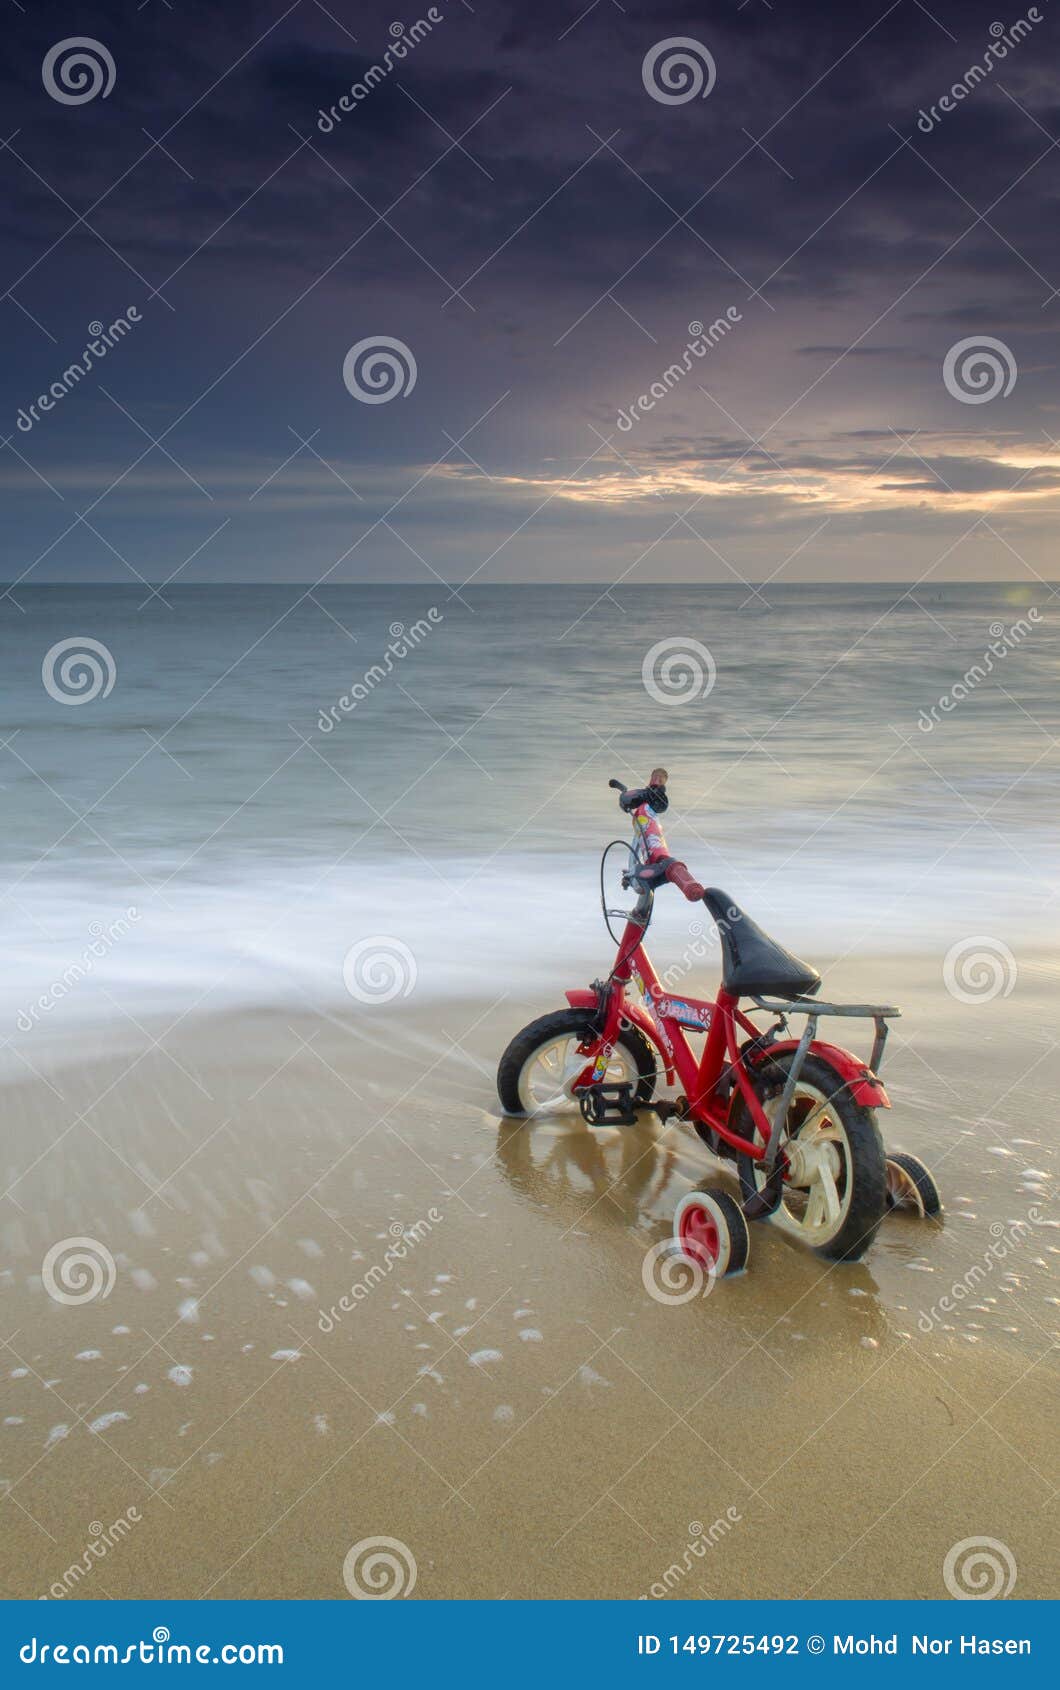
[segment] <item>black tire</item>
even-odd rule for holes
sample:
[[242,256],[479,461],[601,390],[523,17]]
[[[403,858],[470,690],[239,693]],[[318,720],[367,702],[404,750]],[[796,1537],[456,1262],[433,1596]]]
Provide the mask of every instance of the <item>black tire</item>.
[[[587,1039],[594,1013],[586,1009],[568,1008],[541,1017],[531,1023],[514,1037],[503,1054],[498,1067],[497,1086],[500,1103],[506,1115],[519,1116],[526,1113],[519,1092],[519,1082],[525,1064],[538,1048],[565,1035]],[[654,1093],[657,1066],[654,1048],[638,1028],[629,1025],[622,1027],[617,1041],[632,1059],[639,1077],[633,1100],[639,1104],[649,1104]]]
[[[835,1179],[843,1211],[835,1233],[812,1247],[820,1255],[832,1260],[857,1261],[868,1250],[887,1211],[886,1155],[873,1110],[856,1103],[846,1083],[833,1067],[818,1057],[807,1056],[800,1074],[799,1089],[805,1083],[827,1100],[829,1111],[839,1122],[847,1146],[837,1150],[839,1169]],[[756,1095],[764,1104],[781,1095],[792,1056],[786,1052],[751,1074]],[[743,1095],[736,1092],[731,1119],[735,1131],[747,1138],[756,1136],[754,1125]],[[740,1156],[737,1160],[741,1191],[745,1201],[757,1194],[755,1172],[759,1165],[750,1157]],[[786,1197],[772,1218],[792,1235],[798,1237],[798,1225],[792,1225]],[[795,1126],[800,1108],[798,1087],[789,1118]]]
[[[940,1193],[934,1178],[924,1163],[912,1154],[900,1152],[889,1152],[886,1160],[896,1165],[912,1180],[920,1199],[925,1217],[935,1218],[941,1214],[943,1206]],[[892,1209],[901,1206],[888,1186],[888,1208]]]
[[739,1273],[747,1266],[750,1250],[750,1234],[747,1222],[738,1203],[726,1190],[703,1180],[677,1204],[674,1221],[674,1235],[677,1246],[688,1259],[703,1263],[697,1254],[690,1254],[689,1246],[682,1235],[682,1215],[689,1206],[694,1206],[697,1196],[708,1199],[713,1221],[719,1237],[720,1251],[716,1271],[719,1277]]

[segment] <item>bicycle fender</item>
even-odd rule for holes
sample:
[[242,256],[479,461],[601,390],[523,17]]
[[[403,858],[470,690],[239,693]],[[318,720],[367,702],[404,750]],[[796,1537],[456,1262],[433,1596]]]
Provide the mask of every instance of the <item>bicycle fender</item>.
[[[651,1019],[640,1006],[627,1003],[623,1008],[622,1017],[638,1028],[658,1052],[668,1083],[674,1083],[675,1071],[672,1061],[667,1055],[660,1041],[658,1033]],[[597,997],[595,991],[584,989],[573,989],[564,993],[571,1008],[596,1009]]]
[[[868,1067],[866,1062],[845,1049],[824,1042],[814,1041],[808,1051],[832,1067],[846,1084],[854,1101],[867,1108],[890,1108],[891,1104],[887,1093],[880,1079]],[[798,1040],[779,1040],[761,1052],[761,1059],[767,1059],[772,1055],[797,1049]]]

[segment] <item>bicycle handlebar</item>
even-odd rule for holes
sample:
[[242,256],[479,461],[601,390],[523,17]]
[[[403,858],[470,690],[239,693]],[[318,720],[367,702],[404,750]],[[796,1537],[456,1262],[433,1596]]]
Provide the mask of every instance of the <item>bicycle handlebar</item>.
[[625,812],[632,813],[635,831],[643,843],[647,859],[641,878],[648,880],[665,880],[677,886],[688,901],[702,901],[705,889],[691,874],[686,864],[670,856],[664,835],[657,816],[666,810],[668,803],[666,791],[667,771],[661,768],[654,768],[647,787],[630,791],[620,780],[612,779],[608,785],[620,793],[619,804]]
[[706,889],[693,878],[685,863],[673,859],[665,871],[665,878],[679,888],[688,901],[702,901]]

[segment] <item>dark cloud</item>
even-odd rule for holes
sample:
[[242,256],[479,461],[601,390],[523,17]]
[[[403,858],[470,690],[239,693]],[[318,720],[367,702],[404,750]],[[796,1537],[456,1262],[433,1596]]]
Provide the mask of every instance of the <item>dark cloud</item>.
[[[447,571],[476,566],[495,544],[533,576],[536,536],[569,538],[576,564],[603,576],[651,531],[633,480],[623,500],[575,501],[561,480],[612,476],[722,474],[766,485],[782,468],[804,479],[752,511],[745,498],[709,506],[724,534],[767,574],[807,521],[808,501],[834,502],[837,524],[850,525],[841,477],[896,497],[961,505],[962,516],[873,509],[865,520],[910,526],[928,560],[942,524],[961,521],[973,494],[1026,494],[1054,485],[1046,433],[1060,348],[1057,22],[1048,13],[1031,38],[926,135],[916,126],[991,43],[994,4],[440,5],[442,19],[367,96],[323,133],[316,119],[380,65],[394,14],[379,3],[45,4],[9,20],[1,155],[9,556],[1,572],[44,577],[103,564],[74,515],[105,492],[93,521],[119,549],[138,546],[149,569],[192,549],[210,501],[138,429],[155,434],[229,516],[224,567],[299,575],[353,543],[382,569],[381,534],[369,526],[438,458],[460,467],[440,489],[430,477],[403,501],[402,517],[432,538]],[[13,425],[18,410],[46,388],[84,344],[88,324],[135,303],[143,326],[29,435]],[[351,399],[340,378],[349,345],[375,332],[415,348],[418,384],[408,399],[370,408]],[[1010,343],[1019,376],[1012,393],[973,411],[945,389],[941,364],[951,343],[970,333]],[[40,80],[43,56],[57,40],[86,34],[114,55],[117,83],[109,97],[76,107],[50,99]],[[648,97],[643,57],[661,38],[688,35],[707,46],[718,68],[711,98],[669,106]],[[682,356],[692,324],[739,312],[733,332],[624,435],[617,417]],[[653,552],[653,567],[703,569],[681,535]],[[1044,568],[1049,539],[1029,508],[1012,512]],[[363,491],[360,501],[299,444],[296,431]],[[165,502],[170,531],[151,535],[151,500]],[[896,438],[919,429],[928,470]]]

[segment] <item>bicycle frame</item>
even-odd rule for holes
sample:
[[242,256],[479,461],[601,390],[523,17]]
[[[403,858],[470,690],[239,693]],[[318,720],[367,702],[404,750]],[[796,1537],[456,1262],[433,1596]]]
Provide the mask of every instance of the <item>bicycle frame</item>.
[[[889,1210],[914,1206],[923,1216],[941,1214],[941,1197],[928,1168],[907,1152],[887,1155],[875,1113],[891,1105],[877,1073],[896,1006],[821,1001],[821,972],[774,940],[720,887],[703,885],[684,862],[671,855],[659,819],[669,808],[666,770],[656,766],[641,789],[610,780],[633,827],[633,841],[611,840],[600,860],[600,898],[605,925],[618,954],[606,975],[566,994],[568,1008],[538,1016],[511,1039],[498,1064],[497,1091],[504,1115],[531,1118],[574,1103],[589,1129],[635,1128],[649,1110],[664,1133],[692,1129],[715,1159],[736,1163],[740,1195],[702,1179],[680,1197],[674,1210],[673,1247],[685,1261],[715,1277],[743,1272],[750,1250],[748,1223],[774,1219],[781,1229],[833,1261],[860,1260]],[[682,989],[683,968],[659,978],[644,946],[657,892],[665,883],[711,916],[718,931],[720,978],[714,999],[690,997]],[[816,1037],[824,1017],[858,1017],[875,1025],[875,1037],[867,1059]],[[628,854],[618,897],[608,890],[613,848]]]
[[[638,1027],[659,1052],[669,1085],[678,1081],[687,1099],[687,1114],[709,1128],[733,1150],[757,1161],[776,1155],[780,1143],[772,1144],[773,1130],[752,1085],[746,1056],[739,1049],[739,1035],[760,1039],[763,1031],[739,1008],[739,999],[721,988],[713,1001],[672,995],[660,982],[642,943],[651,908],[651,893],[642,895],[626,923],[614,971],[607,986],[607,1006],[596,1037],[583,1047],[591,1059],[572,1085],[572,1090],[598,1083],[606,1071],[623,1019]],[[785,1008],[809,1015],[802,1039],[775,1039],[766,1046],[769,1053],[796,1052],[791,1068],[796,1074],[809,1050],[826,1061],[847,1084],[854,1099],[868,1107],[890,1107],[888,1096],[873,1070],[882,1049],[881,1020],[872,1006],[852,1006],[848,1009],[827,1004],[760,1004],[783,1015]],[[877,1039],[871,1067],[850,1052],[814,1038],[818,1014],[871,1013],[877,1020]],[[743,1096],[759,1136],[757,1141],[743,1138],[728,1126],[735,1085]],[[565,993],[571,1007],[600,1009],[599,991],[575,990]],[[706,1033],[704,1049],[698,1060],[688,1041],[685,1029]],[[638,988],[644,1007],[626,997],[629,986]]]

